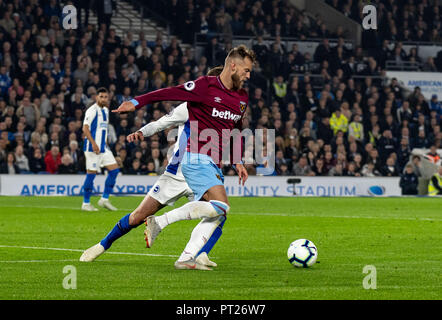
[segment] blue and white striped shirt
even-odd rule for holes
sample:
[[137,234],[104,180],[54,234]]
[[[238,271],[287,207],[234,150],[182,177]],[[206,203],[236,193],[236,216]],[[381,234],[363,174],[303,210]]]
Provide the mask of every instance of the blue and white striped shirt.
[[[88,125],[91,133],[92,137],[97,144],[100,148],[100,153],[104,153],[106,148],[106,144],[108,131],[109,115],[109,109],[106,107],[100,108],[97,103],[96,103],[87,109],[83,123],[83,125]],[[85,138],[83,149],[84,152],[93,152],[92,143]]]

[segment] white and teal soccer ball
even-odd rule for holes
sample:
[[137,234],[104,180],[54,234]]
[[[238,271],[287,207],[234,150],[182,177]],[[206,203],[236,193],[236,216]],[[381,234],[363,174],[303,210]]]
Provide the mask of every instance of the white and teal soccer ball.
[[298,239],[290,244],[287,253],[288,259],[291,264],[296,267],[301,267],[305,268],[313,266],[316,262],[318,254],[317,248],[314,243],[309,240],[305,239]]

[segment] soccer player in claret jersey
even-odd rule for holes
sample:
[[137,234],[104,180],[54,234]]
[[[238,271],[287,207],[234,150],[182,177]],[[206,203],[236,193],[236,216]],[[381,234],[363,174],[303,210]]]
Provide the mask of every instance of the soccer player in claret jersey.
[[[181,166],[175,161],[177,157],[174,157],[167,167],[165,173],[161,175],[139,206],[131,213],[122,218],[108,234],[97,244],[85,250],[79,261],[88,262],[92,262],[110,248],[112,243],[127,233],[133,228],[143,223],[146,217],[154,214],[166,205],[173,205],[175,201],[182,197],[187,197],[191,202],[194,198],[193,193],[188,186],[181,171]],[[178,133],[178,142],[184,133],[184,125],[188,120],[187,102],[183,102],[168,114],[155,121],[149,123],[136,132],[128,135],[127,140],[130,142],[142,140],[170,127],[179,126]],[[203,235],[212,232],[212,234],[198,254],[196,260],[201,265],[209,267],[215,267],[218,265],[209,259],[208,254],[222,234],[222,230],[225,220],[219,219],[203,219],[194,229],[192,233],[194,235],[189,242],[195,241],[198,235]],[[217,76],[222,72],[223,66],[209,69],[208,75],[212,75]],[[174,154],[179,150],[179,145],[177,142],[174,147]]]
[[[249,79],[255,60],[254,52],[242,45],[232,49],[226,58],[223,70],[219,77],[203,76],[194,81],[189,81],[182,85],[158,90],[142,95],[124,103],[117,109],[111,112],[124,112],[133,111],[145,105],[159,101],[187,101],[189,117],[184,129],[187,134],[187,139],[180,142],[180,150],[176,154],[181,162],[182,171],[187,183],[194,193],[196,201],[190,202],[159,217],[151,216],[147,218],[145,234],[147,245],[151,246],[158,235],[167,225],[182,220],[210,218],[217,219],[224,219],[230,209],[225,189],[223,184],[224,179],[220,166],[220,156],[225,148],[230,145],[230,139],[224,139],[224,130],[231,131],[236,128],[242,130],[242,117],[248,102],[248,92],[242,88],[244,82]],[[195,257],[211,234],[204,236],[199,236],[200,241],[192,243],[192,247],[187,247],[175,264],[176,269],[200,269],[207,270],[207,266],[200,266]],[[239,176],[239,183],[244,184],[248,177],[247,171],[239,159],[231,159]],[[207,129],[213,129],[220,139],[211,139],[209,143],[200,134]],[[200,201],[204,197],[207,201]]]

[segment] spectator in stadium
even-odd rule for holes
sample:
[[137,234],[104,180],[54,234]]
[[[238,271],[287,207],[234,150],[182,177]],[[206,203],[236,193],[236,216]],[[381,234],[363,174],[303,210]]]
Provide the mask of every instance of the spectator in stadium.
[[442,195],[442,165],[438,165],[437,172],[433,174],[431,178],[428,187],[428,195],[431,196]]
[[396,142],[394,138],[393,137],[391,130],[386,129],[383,133],[377,144],[377,147],[379,151],[380,159],[382,162],[386,162],[387,158],[391,155],[391,153],[395,152],[396,148]]
[[82,88],[82,84],[86,83],[88,81],[88,77],[89,69],[87,65],[84,61],[81,60],[78,64],[77,68],[74,70],[73,75],[73,81],[76,82],[79,80],[81,80],[81,85],[77,86]]
[[49,151],[47,151],[44,159],[45,163],[46,170],[48,173],[53,174],[57,173],[59,165],[61,164],[61,157],[59,147],[55,145],[53,145]]
[[272,85],[273,87],[273,94],[276,100],[280,103],[282,103],[287,93],[287,84],[288,83],[284,82],[284,78],[282,75],[278,75],[275,79]]
[[374,163],[370,161],[363,166],[361,171],[361,175],[365,177],[374,177],[382,175],[375,169],[375,167]]
[[0,137],[0,163],[3,163],[7,158],[7,144],[6,139]]
[[84,171],[84,161],[85,161],[83,153],[79,149],[77,140],[70,140],[68,150],[69,154],[72,159],[72,162],[75,169],[80,171]]
[[32,173],[36,173],[45,172],[46,170],[46,165],[42,155],[42,151],[41,148],[35,148],[31,157],[29,161],[30,165],[30,170]]
[[4,18],[0,19],[0,26],[9,34],[11,33],[14,28],[15,30],[16,25],[13,19],[11,19],[11,16],[10,11],[6,11],[3,13],[3,17]]
[[354,137],[356,141],[360,142],[364,141],[364,130],[363,126],[361,122],[361,117],[359,114],[355,114],[353,121],[350,123],[348,128],[349,132],[348,135]]
[[318,124],[317,134],[317,138],[323,140],[325,144],[329,144],[333,140],[334,134],[332,129],[330,125],[330,118],[326,116],[327,117],[322,117],[320,122]]
[[332,115],[330,119],[330,126],[335,136],[337,135],[338,131],[340,131],[344,133],[347,133],[348,129],[348,120],[343,113],[342,113],[340,108],[338,108],[334,113],[333,111]]
[[426,134],[425,129],[419,129],[418,134],[418,135],[414,140],[413,144],[413,148],[419,148],[424,149],[428,147],[429,146],[429,142],[426,136]]
[[288,161],[284,156],[284,154],[282,150],[277,150],[275,157],[275,163],[277,172],[280,172],[282,164],[283,165],[288,165]]
[[15,162],[21,173],[30,172],[29,161],[27,157],[24,153],[24,151],[23,146],[19,145],[18,145],[15,150]]
[[[23,98],[22,102],[16,111],[16,115],[19,117],[24,116],[26,120],[26,124],[32,128],[35,128],[36,124],[40,117],[40,112],[39,108],[35,105],[36,104],[31,102],[29,97],[30,96],[25,93],[25,97]],[[27,91],[29,95],[29,93],[31,92]]]
[[355,171],[359,173],[361,173],[363,166],[364,162],[361,154],[356,152],[352,159],[355,166]]
[[149,175],[150,176],[157,176],[158,174],[156,170],[155,169],[155,163],[152,161],[148,161],[146,168],[145,174]]
[[313,171],[315,176],[326,176],[328,175],[328,171],[326,167],[324,165],[324,160],[321,158],[317,158],[316,157],[315,164],[312,168],[312,172]]
[[342,163],[336,163],[336,165],[332,168],[330,170],[328,174],[328,176],[344,176],[344,169]]
[[159,173],[160,168],[162,163],[162,158],[161,153],[159,148],[152,148],[151,151],[151,155],[149,159],[149,161],[153,162],[154,164],[154,171],[158,173]]
[[58,167],[58,174],[76,174],[78,171],[76,167],[74,165],[73,160],[69,153],[65,153],[61,158],[61,162],[59,166]]
[[50,135],[48,143],[46,145],[46,151],[50,150],[52,147],[53,146],[63,147],[61,142],[59,138],[60,135],[59,131],[55,130],[51,132]]
[[278,175],[283,176],[287,176],[291,175],[291,172],[290,172],[287,164],[283,163],[284,164],[281,164],[279,168]]
[[326,60],[331,56],[331,52],[332,52],[330,47],[328,38],[324,38],[322,41],[322,43],[317,46],[314,55],[314,60],[319,63],[321,63]]
[[397,152],[398,158],[398,168],[400,172],[402,172],[410,157],[411,152],[407,137],[402,137],[401,141],[400,142],[400,146]]
[[3,162],[0,167],[0,173],[5,174],[18,174],[21,172],[18,166],[17,167],[15,156],[13,152],[9,152],[6,157],[6,161]]
[[336,160],[335,160],[332,152],[330,151],[325,151],[324,154],[324,167],[327,172],[329,172],[336,164]]
[[360,177],[362,173],[358,172],[356,165],[352,160],[351,162],[349,162],[347,167],[345,171],[344,169],[344,176],[355,177]]
[[411,164],[407,164],[405,168],[405,172],[401,174],[399,185],[400,186],[402,191],[402,195],[417,195],[418,193],[418,179],[417,175],[413,172],[413,167]]
[[[428,57],[424,64],[423,63],[422,70],[424,72],[437,72],[438,70],[433,57]],[[441,39],[437,41],[439,41],[440,42],[442,40],[439,35],[439,33],[437,29],[433,29],[435,30],[437,34],[437,38]]]
[[399,123],[402,123],[404,119],[405,120],[411,121],[412,119],[412,112],[409,106],[409,101],[405,100],[402,104],[400,108],[397,109],[396,113],[396,117]]
[[372,162],[374,166],[377,171],[381,172],[382,164],[382,163],[379,157],[379,153],[377,149],[373,148],[369,153],[367,162]]
[[383,176],[393,177],[398,176],[399,176],[399,172],[397,167],[395,158],[392,156],[391,156],[386,160],[386,164],[382,167],[381,172]]
[[308,164],[308,159],[306,155],[302,155],[299,160],[293,167],[293,175],[298,176],[313,176],[314,174],[314,172],[313,172]]
[[127,171],[126,169],[126,174],[131,175],[142,175],[146,174],[146,170],[145,172],[141,167],[141,163],[139,159],[134,159],[131,166]]
[[438,101],[438,96],[435,94],[433,94],[431,99],[430,102],[430,110],[432,111],[436,111],[436,113],[440,116],[442,116],[442,103]]

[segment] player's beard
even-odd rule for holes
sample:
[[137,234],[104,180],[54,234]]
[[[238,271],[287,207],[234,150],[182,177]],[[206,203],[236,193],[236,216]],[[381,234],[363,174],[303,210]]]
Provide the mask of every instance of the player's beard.
[[231,77],[232,81],[232,90],[236,91],[240,89],[242,86],[242,81],[241,81],[239,76],[235,73],[234,75],[233,73]]
[[102,108],[105,107],[107,107],[107,103],[105,102],[97,102],[98,106]]

